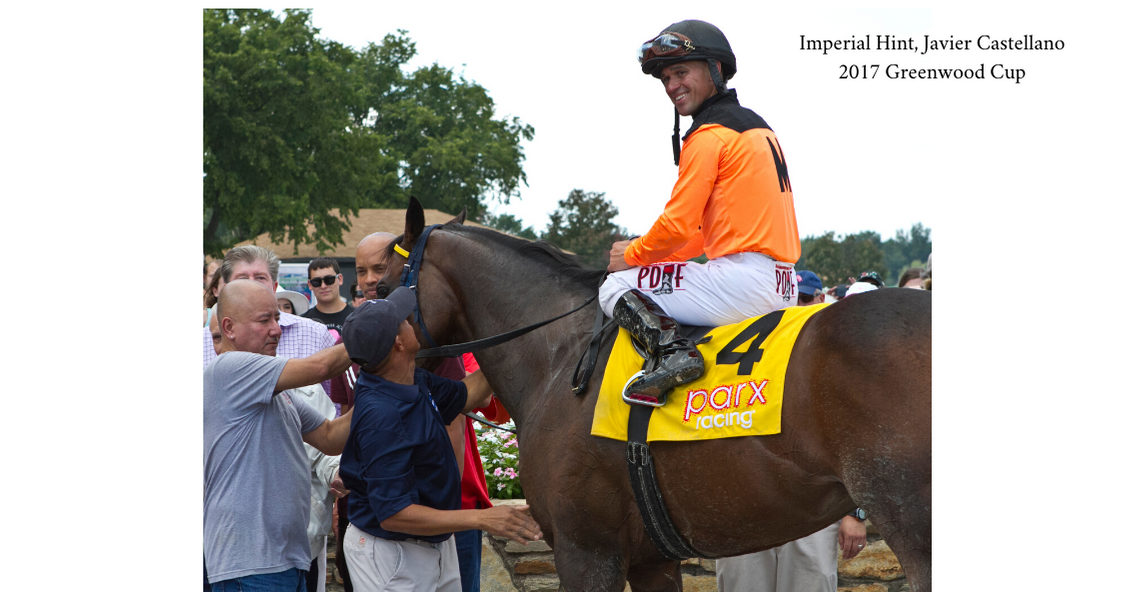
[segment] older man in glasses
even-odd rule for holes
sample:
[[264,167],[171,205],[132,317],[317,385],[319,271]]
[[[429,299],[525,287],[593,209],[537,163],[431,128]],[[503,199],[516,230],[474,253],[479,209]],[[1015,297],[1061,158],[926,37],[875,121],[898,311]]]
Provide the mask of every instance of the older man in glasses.
[[316,297],[316,305],[301,316],[323,323],[338,336],[347,317],[354,311],[355,307],[340,297],[340,290],[343,280],[338,263],[334,259],[326,257],[321,257],[311,261],[308,266],[308,275],[310,288]]
[[[248,279],[259,283],[268,288],[272,293],[276,291],[280,264],[280,260],[273,251],[254,245],[234,247],[226,253],[219,271],[224,282],[228,283],[236,279]],[[324,324],[282,312],[279,322],[281,330],[277,351],[277,356],[289,358],[305,358],[334,345],[335,339]],[[203,330],[203,368],[207,367],[216,357],[211,331],[205,326]],[[327,393],[331,395],[329,380],[320,383]]]
[[[696,325],[726,325],[795,304],[793,264],[800,258],[800,245],[787,166],[779,139],[760,116],[739,104],[735,91],[725,84],[736,73],[736,58],[724,34],[711,24],[693,19],[673,24],[640,47],[641,71],[659,79],[675,110],[674,158],[680,173],[664,211],[649,231],[638,239],[613,244],[608,269],[611,273],[601,287],[599,298],[602,309],[643,344],[651,357],[661,362],[656,369],[629,383],[623,396],[631,404],[662,406],[668,390],[702,376],[703,362],[694,344],[683,336],[676,321]],[[687,130],[681,153],[678,117],[692,116],[692,126]],[[704,265],[690,260],[704,254],[709,258]]]

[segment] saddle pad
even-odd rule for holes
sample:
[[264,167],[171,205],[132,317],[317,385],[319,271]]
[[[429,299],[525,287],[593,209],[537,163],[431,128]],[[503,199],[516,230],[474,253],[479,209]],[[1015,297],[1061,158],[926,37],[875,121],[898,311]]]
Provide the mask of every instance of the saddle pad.
[[[785,376],[794,342],[805,322],[828,304],[799,307],[790,307],[738,323],[715,328],[708,333],[710,341],[697,346],[705,361],[705,372],[702,378],[670,391],[666,405],[654,410],[649,423],[648,441],[687,441],[779,433]],[[629,405],[622,400],[622,388],[642,367],[644,360],[635,350],[626,331],[620,328],[601,385],[590,434],[627,442]]]

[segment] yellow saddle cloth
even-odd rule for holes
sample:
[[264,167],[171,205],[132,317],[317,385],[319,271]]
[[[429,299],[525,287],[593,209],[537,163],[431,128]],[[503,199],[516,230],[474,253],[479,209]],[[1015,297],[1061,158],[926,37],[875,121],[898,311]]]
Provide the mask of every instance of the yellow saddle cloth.
[[[671,391],[665,405],[654,410],[649,423],[648,441],[687,441],[779,433],[785,375],[795,339],[808,318],[826,306],[822,305],[790,307],[735,324],[718,327],[709,332],[710,341],[697,346],[705,361],[705,373],[701,378]],[[621,390],[642,367],[645,359],[636,352],[626,331],[620,328],[602,382],[595,411],[591,435],[626,441],[629,407],[622,399]]]

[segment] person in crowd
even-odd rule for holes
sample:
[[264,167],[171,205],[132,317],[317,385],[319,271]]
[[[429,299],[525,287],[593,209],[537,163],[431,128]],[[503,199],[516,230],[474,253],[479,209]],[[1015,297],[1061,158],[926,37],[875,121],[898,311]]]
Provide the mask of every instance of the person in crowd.
[[[332,529],[333,505],[336,498],[344,495],[343,485],[336,476],[340,459],[339,455],[327,455],[317,448],[306,442],[304,446],[311,474],[311,497],[310,516],[307,532],[312,562],[306,575],[306,592],[325,592],[327,573],[327,536]],[[319,384],[290,389],[294,396],[302,399],[320,415],[328,420],[337,417],[335,407]],[[336,489],[332,488],[336,481]]]
[[923,277],[924,282],[923,286],[925,290],[932,290],[932,253],[927,257],[927,261]]
[[857,280],[853,284],[856,282],[865,282],[875,286],[878,288],[884,288],[885,285],[879,274],[875,271],[865,271],[860,274]]
[[825,299],[825,295],[823,291],[823,285],[819,277],[812,271],[805,270],[796,272],[796,276],[798,289],[798,306],[806,306],[824,303]]
[[[204,293],[204,326],[208,325],[213,315],[214,309],[220,292],[225,283],[222,278],[221,273],[213,274],[209,283],[205,288]],[[219,261],[220,266],[222,261]]]
[[340,290],[343,280],[339,265],[333,258],[321,257],[311,261],[308,266],[308,272],[309,284],[316,298],[316,305],[300,315],[322,323],[338,335],[346,318],[355,310],[354,306],[340,297]]
[[231,278],[220,295],[217,313],[221,340],[219,356],[204,371],[204,539],[205,565],[213,591],[248,589],[301,589],[312,558],[307,537],[311,483],[309,462],[302,445],[303,440],[328,455],[339,455],[348,439],[351,415],[329,421],[289,389],[314,384],[340,373],[349,364],[347,350],[340,345],[299,360],[277,356],[282,333],[274,290],[254,280]]
[[924,281],[921,275],[925,272],[924,268],[918,267],[912,267],[905,270],[901,275],[898,284],[898,288],[907,288],[924,289]]
[[415,367],[415,355],[421,348],[408,319],[417,303],[413,291],[401,286],[384,299],[369,300],[344,322],[343,341],[353,361],[362,367],[355,389],[354,425],[342,455],[340,473],[350,493],[348,527],[344,536],[349,572],[356,589],[391,589],[454,592],[461,589],[453,532],[480,529],[524,543],[542,538],[541,530],[530,515],[529,506],[502,506],[479,510],[461,510],[459,468],[444,424],[450,423],[460,412],[480,407],[491,399],[491,387],[479,371],[461,381],[447,380]]
[[300,316],[307,312],[310,308],[308,299],[302,294],[298,292],[278,288],[275,293],[279,311],[293,315]]
[[352,300],[353,307],[358,307],[365,299],[362,290],[359,289],[357,282],[353,282],[350,287],[349,293]]
[[[218,274],[227,285],[235,279],[249,279],[257,282],[268,288],[272,293],[276,291],[280,260],[273,251],[254,245],[234,247],[225,255]],[[279,323],[282,331],[278,346],[278,355],[287,358],[305,358],[319,351],[333,346],[335,341],[324,325],[308,319],[282,312]],[[203,368],[216,358],[210,332],[206,326],[203,329]],[[326,380],[321,385],[331,397],[330,383]]]
[[210,262],[205,262],[203,274],[203,284],[205,291],[210,285],[213,277],[221,265],[221,260],[213,260]]
[[[663,406],[668,391],[703,374],[703,361],[694,344],[682,335],[677,321],[697,325],[726,325],[795,304],[793,265],[800,257],[800,244],[787,165],[777,135],[757,113],[740,106],[735,91],[726,86],[737,70],[735,55],[725,35],[715,26],[695,19],[672,24],[639,48],[641,71],[659,79],[674,106],[676,126],[673,150],[680,174],[662,214],[648,232],[635,240],[619,241],[612,246],[607,276],[598,296],[604,312],[641,341],[650,356],[660,361],[654,372],[643,374],[628,385],[623,396],[632,404]],[[692,116],[693,122],[687,133],[680,153],[679,116]],[[704,253],[709,259],[703,264],[688,261]]]

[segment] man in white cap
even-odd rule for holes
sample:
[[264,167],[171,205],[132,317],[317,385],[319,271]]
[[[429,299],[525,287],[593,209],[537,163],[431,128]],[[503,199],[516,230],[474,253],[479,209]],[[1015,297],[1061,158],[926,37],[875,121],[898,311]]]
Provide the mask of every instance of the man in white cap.
[[342,338],[353,361],[362,368],[355,386],[354,425],[341,458],[340,474],[351,493],[348,508],[350,524],[344,536],[348,567],[354,587],[359,590],[416,590],[461,592],[461,586],[454,532],[479,529],[523,543],[543,537],[538,524],[531,518],[529,506],[501,506],[476,510],[461,510],[461,479],[446,427],[458,414],[488,404],[492,389],[479,371],[460,381],[445,379],[415,367],[415,355],[421,347],[408,320],[416,305],[416,297],[409,288],[399,287],[386,298],[365,301],[344,323]]

